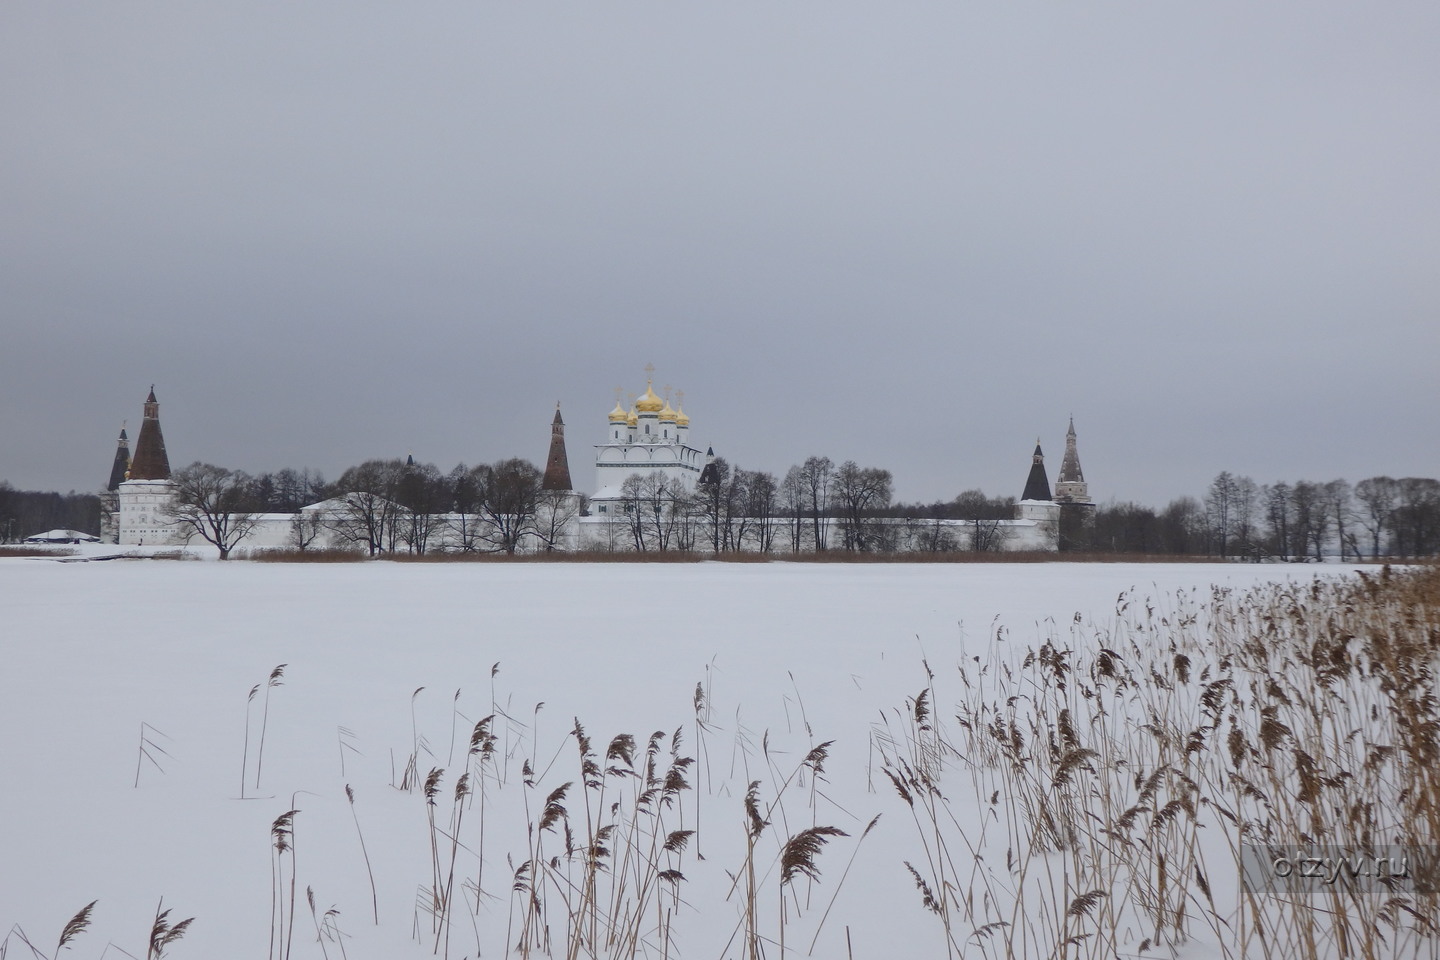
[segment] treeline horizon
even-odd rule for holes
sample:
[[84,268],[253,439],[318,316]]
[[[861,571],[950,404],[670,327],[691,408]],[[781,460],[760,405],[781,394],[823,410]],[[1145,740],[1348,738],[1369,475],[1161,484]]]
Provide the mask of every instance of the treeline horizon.
[[[1201,497],[1183,495],[1160,507],[1114,499],[1086,508],[1065,507],[1061,525],[1061,551],[1146,555],[1299,559],[1432,556],[1440,553],[1440,479],[1376,476],[1351,484],[1345,480],[1256,483],[1252,478],[1221,471]],[[716,458],[717,482],[696,488],[693,505],[709,523],[712,552],[738,548],[749,519],[846,520],[845,530],[861,531],[864,518],[992,522],[1013,517],[1017,498],[968,489],[947,500],[906,502],[893,500],[891,471],[811,456],[778,479],[770,472],[731,467],[723,458]],[[232,511],[283,514],[357,490],[387,494],[408,511],[426,514],[468,513],[480,510],[487,481],[499,471],[524,489],[508,491],[511,499],[539,491],[541,470],[523,457],[472,467],[460,463],[446,474],[433,464],[393,459],[370,460],[346,470],[332,483],[318,471],[286,469],[254,475],[225,469],[235,479]],[[99,535],[102,497],[94,493],[21,491],[0,479],[0,542],[13,542],[52,529],[72,529]],[[884,540],[848,536],[834,548],[884,551]],[[814,547],[822,551],[833,546],[818,540]],[[779,546],[761,542],[764,553]],[[936,553],[949,549],[937,539]],[[658,493],[636,491],[637,498]]]

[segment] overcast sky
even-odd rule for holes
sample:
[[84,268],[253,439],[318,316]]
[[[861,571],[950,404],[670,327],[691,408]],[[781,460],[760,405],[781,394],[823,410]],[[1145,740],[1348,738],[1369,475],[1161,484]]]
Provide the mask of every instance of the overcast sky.
[[575,483],[587,491],[616,386],[640,393],[651,362],[657,384],[683,389],[695,440],[742,466],[783,472],[812,453],[892,469],[900,499],[945,499],[968,487],[1019,496],[1038,435],[1054,478],[1072,412],[1092,496],[1164,504],[1227,469],[1262,481],[1440,474],[1440,4],[1421,2],[774,3],[222,2],[4,0],[0,15],[0,478],[22,489],[97,490],[105,481],[122,419],[136,433],[146,392],[154,382],[172,465],[203,460],[256,472],[309,465],[330,477],[365,458],[413,455],[443,469],[519,455],[543,462],[555,401],[562,402]]

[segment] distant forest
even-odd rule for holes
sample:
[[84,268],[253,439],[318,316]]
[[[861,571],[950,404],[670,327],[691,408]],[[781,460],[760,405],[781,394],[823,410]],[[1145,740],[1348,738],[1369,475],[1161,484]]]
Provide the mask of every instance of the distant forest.
[[100,528],[100,497],[95,494],[17,491],[4,481],[0,481],[0,542],[14,542],[30,536],[56,529],[67,529],[98,535]]
[[[1062,518],[1061,549],[1074,552],[1146,555],[1296,559],[1435,556],[1440,553],[1440,481],[1428,478],[1371,477],[1353,484],[1343,480],[1258,483],[1248,477],[1221,472],[1201,497],[1183,496],[1158,509],[1133,502],[1109,502],[1095,506],[1090,516],[1069,508]],[[891,472],[812,456],[778,480],[772,473],[733,468],[719,460],[718,483],[696,492],[694,509],[714,523],[746,518],[879,517],[989,521],[1012,517],[1015,500],[970,489],[945,502],[907,503],[892,500]],[[254,476],[227,470],[245,493],[236,510],[280,513],[361,489],[390,498],[408,512],[432,514],[476,512],[499,471],[523,477],[538,490],[541,471],[521,459],[471,469],[462,464],[445,474],[433,465],[374,460],[345,471],[337,482],[328,483],[317,471],[288,469]],[[95,494],[19,491],[0,480],[0,542],[13,542],[50,529],[66,528],[99,535],[101,499]]]

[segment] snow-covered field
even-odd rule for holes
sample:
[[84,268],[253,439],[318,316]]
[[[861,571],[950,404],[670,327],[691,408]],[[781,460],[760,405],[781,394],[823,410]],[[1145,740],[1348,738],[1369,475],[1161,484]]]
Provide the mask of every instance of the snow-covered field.
[[[777,845],[805,826],[832,825],[845,831],[818,854],[819,883],[794,882],[786,952],[834,957],[945,956],[945,940],[903,864],[923,858],[914,825],[878,769],[871,733],[935,678],[937,714],[945,715],[960,661],[1067,631],[1077,613],[1103,626],[1124,591],[1164,600],[1175,591],[1315,575],[1317,568],[1224,565],[984,564],[290,564],[0,559],[0,939],[16,925],[49,957],[66,919],[97,898],[93,921],[66,956],[144,956],[157,901],[195,922],[167,957],[262,957],[271,943],[275,818],[294,808],[294,851],[279,858],[282,906],[288,911],[290,870],[298,887],[291,957],[340,957],[340,942],[318,938],[304,891],[312,887],[320,915],[333,906],[348,958],[426,956],[438,949],[426,903],[436,860],[423,792],[397,789],[418,739],[420,776],[443,767],[434,806],[442,876],[450,864],[455,778],[469,764],[488,785],[482,873],[475,797],[468,798],[456,858],[449,956],[497,956],[520,935],[522,898],[512,891],[515,872],[531,855],[540,806],[555,787],[575,780],[567,799],[573,831],[583,838],[585,799],[573,726],[580,719],[604,768],[606,748],[617,734],[634,734],[638,770],[650,733],[664,730],[662,769],[678,728],[692,786],[665,815],[665,830],[699,829],[682,853],[668,859],[686,879],[649,903],[671,940],[642,933],[639,955],[714,958],[743,955],[740,896],[730,890],[745,860],[746,786],[757,780],[760,804],[771,804],[812,746],[834,740],[819,784],[795,777],[755,855],[768,939],[778,931]],[[556,955],[565,955],[565,898],[578,868],[565,865],[563,830],[542,836],[544,858],[557,857],[546,908]],[[466,752],[474,723],[494,712],[497,756],[484,775]],[[603,802],[630,804],[636,777],[608,776]],[[696,730],[696,684],[708,693],[708,730]],[[373,870],[376,905],[357,833],[357,818]],[[538,772],[534,788],[523,786],[525,761]],[[266,681],[284,663],[279,686]]]

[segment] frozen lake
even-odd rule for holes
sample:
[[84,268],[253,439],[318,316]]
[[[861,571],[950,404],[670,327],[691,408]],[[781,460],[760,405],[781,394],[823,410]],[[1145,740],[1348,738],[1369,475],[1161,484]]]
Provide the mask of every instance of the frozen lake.
[[[157,900],[196,923],[166,954],[182,957],[258,956],[271,937],[272,820],[293,806],[299,898],[292,957],[322,956],[303,891],[313,884],[320,911],[336,906],[349,957],[426,956],[436,947],[415,894],[432,876],[423,797],[394,788],[412,751],[422,771],[446,767],[444,811],[474,722],[495,711],[503,772],[483,857],[492,878],[452,925],[450,956],[495,955],[515,934],[508,875],[527,857],[526,819],[516,800],[524,760],[541,774],[530,804],[563,781],[580,779],[571,727],[579,717],[601,753],[615,734],[684,730],[682,752],[693,757],[703,862],[687,853],[672,956],[740,956],[735,904],[724,899],[744,839],[742,799],[751,780],[772,796],[811,746],[834,739],[821,798],[806,801],[805,816],[848,831],[824,852],[816,903],[828,902],[848,857],[857,859],[833,912],[822,924],[817,907],[796,918],[791,950],[803,956],[817,932],[816,956],[844,956],[847,932],[855,956],[944,955],[943,941],[900,864],[917,855],[889,787],[876,785],[869,737],[876,720],[927,686],[927,661],[941,691],[962,659],[1071,632],[1075,618],[1103,627],[1122,594],[1160,598],[1348,569],[1204,564],[418,564],[285,564],[137,561],[80,563],[0,558],[0,766],[0,937],[16,923],[47,952],[74,911],[98,897],[92,928],[76,940],[75,957],[142,955]],[[371,892],[344,790],[350,783],[374,868],[380,924],[372,923]],[[698,744],[694,700],[697,682],[709,692],[708,732]],[[255,788],[260,711],[268,691],[263,774]],[[473,841],[457,853],[466,873],[481,869]],[[855,852],[866,822],[883,811],[882,822]],[[263,689],[277,664],[286,664],[282,685]]]

